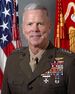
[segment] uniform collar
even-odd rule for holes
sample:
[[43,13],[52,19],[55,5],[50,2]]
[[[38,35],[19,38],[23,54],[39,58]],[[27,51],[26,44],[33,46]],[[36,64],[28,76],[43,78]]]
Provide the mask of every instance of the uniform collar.
[[33,61],[33,59],[38,58],[38,60],[40,60],[42,56],[42,55],[45,51],[46,50],[41,50],[40,52],[35,55],[34,55],[30,49],[29,48],[30,56],[30,61]]
[[44,49],[42,49],[35,55],[33,54],[30,48],[29,49],[30,57],[30,61],[33,61],[33,59],[38,58],[38,62],[40,60],[43,54],[46,50],[47,47],[48,47],[49,43],[49,41],[47,45],[48,46]]

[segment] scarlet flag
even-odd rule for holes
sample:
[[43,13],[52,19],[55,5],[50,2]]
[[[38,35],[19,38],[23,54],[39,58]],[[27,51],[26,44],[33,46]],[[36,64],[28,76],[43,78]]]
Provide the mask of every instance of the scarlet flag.
[[2,83],[4,70],[6,63],[7,58],[13,51],[15,49],[18,47],[20,47],[19,31],[18,26],[19,22],[18,21],[18,9],[17,0],[0,0],[0,94],[1,94]]
[[56,0],[56,13],[55,28],[55,33],[54,31],[55,35],[54,38],[54,42],[55,46],[59,48],[63,48],[69,50],[73,52],[75,52],[75,0]]

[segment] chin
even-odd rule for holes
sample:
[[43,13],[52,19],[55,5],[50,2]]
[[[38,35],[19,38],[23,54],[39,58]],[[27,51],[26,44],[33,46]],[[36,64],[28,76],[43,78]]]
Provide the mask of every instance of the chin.
[[36,41],[32,41],[30,44],[34,46],[38,46],[41,45],[41,42]]

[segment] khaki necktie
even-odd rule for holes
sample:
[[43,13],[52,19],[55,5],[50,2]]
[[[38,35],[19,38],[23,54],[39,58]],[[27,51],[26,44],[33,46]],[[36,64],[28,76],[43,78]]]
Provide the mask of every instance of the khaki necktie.
[[36,57],[35,59],[34,57],[30,63],[30,65],[32,70],[33,73],[35,69],[37,64],[38,64],[38,58]]

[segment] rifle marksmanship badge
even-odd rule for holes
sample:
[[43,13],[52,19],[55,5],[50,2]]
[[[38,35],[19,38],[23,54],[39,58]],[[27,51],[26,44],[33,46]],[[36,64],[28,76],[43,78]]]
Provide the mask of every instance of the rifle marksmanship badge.
[[59,57],[55,58],[55,59],[53,63],[51,63],[51,67],[50,70],[49,70],[42,74],[41,75],[43,79],[44,83],[47,83],[45,84],[49,83],[50,78],[51,79],[54,79],[54,83],[59,84],[60,82],[60,78],[63,77],[63,66],[64,62],[63,57]]

